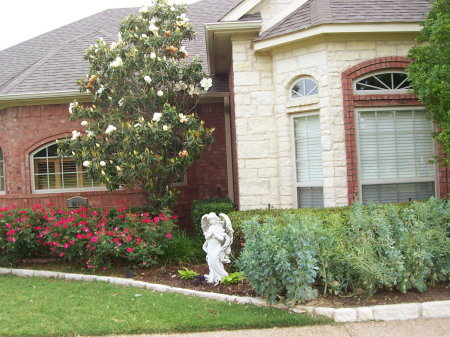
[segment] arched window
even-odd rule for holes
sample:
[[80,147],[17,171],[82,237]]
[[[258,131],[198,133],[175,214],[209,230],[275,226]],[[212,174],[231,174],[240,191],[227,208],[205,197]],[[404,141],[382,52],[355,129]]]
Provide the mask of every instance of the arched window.
[[399,70],[395,70],[397,71],[380,72],[366,76],[360,79],[357,79],[354,84],[355,85],[354,90],[363,94],[372,93],[380,94],[385,93],[405,93],[412,88],[412,84],[405,72]]
[[295,82],[291,89],[291,96],[292,98],[296,98],[314,95],[318,95],[318,84],[315,80],[311,78],[310,78],[305,77],[301,78]]
[[57,143],[51,143],[37,150],[31,154],[32,180],[33,191],[53,191],[57,190],[88,189],[97,188],[101,186],[100,182],[93,181],[88,175],[81,165],[77,165],[71,157],[59,158],[57,155]]
[[2,150],[0,147],[0,193],[4,192],[5,191],[4,176],[4,162]]

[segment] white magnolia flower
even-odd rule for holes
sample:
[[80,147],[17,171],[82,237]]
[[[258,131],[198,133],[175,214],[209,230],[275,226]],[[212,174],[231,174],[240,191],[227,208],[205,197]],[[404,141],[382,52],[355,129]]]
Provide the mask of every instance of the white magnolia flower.
[[183,123],[188,121],[188,117],[185,115],[181,113],[179,113],[180,122]]
[[177,16],[177,19],[181,20],[186,22],[189,21],[189,17],[188,19],[185,13],[180,14],[182,15]]
[[210,78],[203,78],[200,83],[200,85],[205,89],[203,90],[208,91],[209,89],[212,85],[212,79]]
[[114,61],[110,63],[110,67],[116,68],[122,66],[123,64],[123,62],[121,58],[119,57],[117,57]]
[[81,126],[87,126],[88,124],[88,122],[86,121],[82,121],[81,124]]
[[105,167],[106,166],[106,162],[104,161],[100,161],[100,166]]
[[119,172],[123,170],[122,169],[120,166],[116,166],[116,170]]
[[71,140],[75,140],[81,136],[81,132],[76,131],[78,130],[73,130],[72,132],[72,136]]
[[193,87],[195,86],[191,84],[190,86],[189,84],[188,94],[191,96],[196,95],[200,95],[200,93],[201,91],[199,87]]
[[70,103],[69,106],[69,113],[73,113],[75,108],[79,107],[78,106],[78,102],[72,102],[74,103]]
[[142,124],[138,123],[136,123],[135,125],[134,123],[134,128],[142,127]]
[[160,119],[162,115],[162,113],[159,113],[157,112],[153,114],[153,116],[152,120],[156,122],[158,122]]
[[151,80],[150,76],[146,75],[145,77],[144,75],[144,81],[149,84],[152,82],[152,78]]
[[179,49],[179,52],[186,54],[187,54],[187,52],[185,48],[187,48],[185,46],[181,46]]
[[147,38],[147,34],[141,34],[142,39],[143,38]]
[[157,96],[159,97],[162,97],[164,94],[164,92],[160,90],[157,92]]
[[116,42],[112,42],[110,46],[111,51],[112,50],[116,48],[117,44]]
[[155,59],[156,58],[156,54],[153,52],[151,52],[150,57],[151,59]]
[[166,125],[163,125],[163,130],[166,131],[170,128]]
[[157,35],[159,28],[155,25],[152,23],[151,25],[150,23],[149,30],[155,35]]
[[124,100],[124,98],[121,98],[118,103],[119,106],[123,106]]
[[87,168],[91,166],[91,162],[87,160],[85,161],[84,161],[82,165],[85,167],[87,167]]
[[150,19],[150,24],[155,24],[157,22],[157,18],[153,17]]
[[92,131],[86,131],[88,137],[94,137],[95,135],[96,134]]
[[117,130],[117,128],[115,126],[111,125],[109,125],[105,131],[106,135],[107,133],[108,135]]
[[96,95],[101,95],[105,88],[102,86],[100,86],[96,93],[98,94]]
[[144,5],[139,9],[140,14],[141,13],[145,13],[149,11],[148,7]]

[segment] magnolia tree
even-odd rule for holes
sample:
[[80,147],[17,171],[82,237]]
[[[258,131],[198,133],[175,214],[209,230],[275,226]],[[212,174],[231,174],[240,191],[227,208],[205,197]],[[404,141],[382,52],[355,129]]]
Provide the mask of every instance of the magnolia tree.
[[69,106],[70,120],[81,121],[82,130],[73,130],[71,138],[59,142],[60,155],[71,156],[84,168],[93,179],[102,181],[109,191],[125,186],[142,185],[147,193],[150,205],[156,210],[173,206],[177,198],[171,184],[182,178],[186,170],[200,154],[204,147],[213,142],[212,129],[208,129],[193,111],[200,93],[209,89],[212,81],[204,75],[198,58],[190,58],[183,43],[194,38],[195,33],[185,13],[186,6],[176,5],[169,0],[156,0],[151,7],[141,7],[139,16],[131,15],[122,20],[117,42],[107,43],[101,38],[85,52],[85,58],[89,63],[89,72],[86,79],[79,81],[80,91],[93,94],[92,104],[84,105],[75,101]]

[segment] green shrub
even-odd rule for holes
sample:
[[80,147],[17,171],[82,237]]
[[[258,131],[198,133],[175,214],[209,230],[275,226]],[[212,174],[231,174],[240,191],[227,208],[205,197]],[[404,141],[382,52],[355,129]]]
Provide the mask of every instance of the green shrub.
[[216,199],[212,199],[194,200],[192,203],[192,208],[191,213],[192,221],[194,228],[195,235],[200,236],[202,235],[201,224],[201,219],[203,215],[213,212],[217,214],[222,213],[228,214],[231,212],[235,211],[235,207],[229,198],[220,198]]
[[245,274],[249,282],[256,291],[273,302],[283,301],[287,302],[298,301],[305,301],[317,297],[317,292],[312,286],[317,274],[317,244],[313,235],[314,227],[318,226],[320,221],[317,217],[301,217],[294,215],[284,215],[279,218],[266,218],[262,224],[255,218],[243,223],[243,230],[246,240],[238,265]]
[[180,230],[172,233],[172,237],[170,241],[170,245],[165,247],[163,253],[160,257],[160,262],[164,264],[175,265],[191,264],[195,264],[204,263],[206,260],[206,254],[203,250],[202,246],[205,240],[201,237],[196,237],[187,235],[185,231]]
[[[422,291],[439,280],[448,280],[450,273],[450,241],[449,237],[450,211],[450,201],[432,198],[427,201],[397,204],[379,204],[363,206],[357,203],[349,207],[321,209],[277,210],[256,210],[241,212],[234,212],[230,214],[235,232],[233,251],[236,257],[244,246],[238,264],[247,275],[250,283],[256,291],[272,300],[282,299],[288,291],[283,288],[283,284],[291,282],[298,268],[287,256],[292,256],[293,251],[302,256],[312,256],[314,263],[301,265],[315,273],[314,280],[315,289],[321,289],[325,293],[351,293],[363,291],[370,295],[381,289],[397,288],[401,293],[413,288]],[[280,273],[288,264],[292,275]],[[286,296],[287,299],[305,300],[300,296]],[[283,240],[285,233],[293,231],[291,238]],[[303,234],[299,237],[293,228],[298,227]],[[312,286],[310,277],[305,284]],[[261,215],[248,221],[248,217]],[[280,265],[277,269],[274,261],[278,261]],[[311,255],[311,246],[315,252]]]

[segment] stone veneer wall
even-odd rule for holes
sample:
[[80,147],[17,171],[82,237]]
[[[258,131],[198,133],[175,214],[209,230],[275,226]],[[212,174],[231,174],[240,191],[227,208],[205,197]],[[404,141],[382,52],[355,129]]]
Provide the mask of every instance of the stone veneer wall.
[[[400,36],[353,35],[336,38],[310,40],[308,43],[299,43],[267,52],[254,53],[251,47],[251,38],[233,38],[233,58],[236,130],[241,209],[265,208],[269,203],[276,207],[296,207],[294,148],[291,115],[300,115],[306,112],[320,112],[323,170],[324,202],[326,207],[348,205],[347,169],[341,73],[360,62],[378,57],[397,56],[405,56],[414,43],[414,35]],[[290,87],[300,76],[312,77],[319,82],[319,96],[297,99],[289,99]]]

